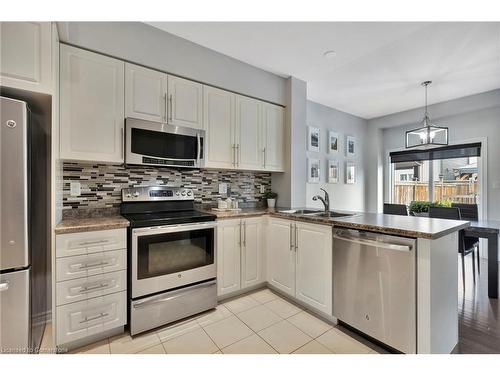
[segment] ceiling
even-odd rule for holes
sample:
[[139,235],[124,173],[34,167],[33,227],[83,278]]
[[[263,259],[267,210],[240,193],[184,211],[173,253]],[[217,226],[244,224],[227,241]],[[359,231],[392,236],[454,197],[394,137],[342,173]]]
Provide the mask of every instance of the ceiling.
[[[286,77],[291,75],[307,82],[308,99],[367,119],[373,118],[422,106],[425,96],[419,82],[426,80],[434,81],[429,90],[429,104],[436,103],[500,88],[500,23],[414,22],[398,23],[378,22],[194,22],[150,22],[153,26],[247,63]],[[334,49],[336,55],[330,59],[323,58],[323,52]]]

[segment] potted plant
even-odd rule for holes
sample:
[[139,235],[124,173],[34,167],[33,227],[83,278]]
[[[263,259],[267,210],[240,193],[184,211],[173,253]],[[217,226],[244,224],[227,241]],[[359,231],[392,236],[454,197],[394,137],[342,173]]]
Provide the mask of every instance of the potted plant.
[[268,208],[274,208],[276,203],[276,199],[278,195],[277,193],[272,191],[269,191],[265,193],[264,196],[267,200],[267,204]]
[[431,204],[431,202],[427,201],[412,201],[409,208],[410,209],[410,213],[415,216],[428,217],[428,211]]

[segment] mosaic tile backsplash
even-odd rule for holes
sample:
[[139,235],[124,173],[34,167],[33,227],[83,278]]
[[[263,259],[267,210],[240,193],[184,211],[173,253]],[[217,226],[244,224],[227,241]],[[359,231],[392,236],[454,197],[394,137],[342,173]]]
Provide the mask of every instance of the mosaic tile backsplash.
[[[227,183],[230,197],[238,199],[240,203],[259,204],[263,200],[263,196],[260,192],[260,186],[264,185],[266,191],[271,188],[271,174],[262,172],[231,171],[219,170],[184,170],[165,168],[138,167],[118,165],[75,163],[65,162],[63,166],[63,211],[74,209],[117,208],[121,203],[121,189],[136,186],[165,185],[189,188],[193,189],[196,203],[205,204],[214,204],[221,196],[218,192],[219,183]],[[81,182],[81,194],[77,196],[70,196],[70,182]]]

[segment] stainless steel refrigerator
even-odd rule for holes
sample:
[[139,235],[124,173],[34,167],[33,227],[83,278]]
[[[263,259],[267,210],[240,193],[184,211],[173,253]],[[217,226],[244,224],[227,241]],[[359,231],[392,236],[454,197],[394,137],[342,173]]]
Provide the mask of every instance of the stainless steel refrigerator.
[[43,129],[34,119],[26,102],[0,96],[0,277],[0,353],[24,353],[37,352],[41,341],[45,325],[47,306],[47,191],[47,137]]

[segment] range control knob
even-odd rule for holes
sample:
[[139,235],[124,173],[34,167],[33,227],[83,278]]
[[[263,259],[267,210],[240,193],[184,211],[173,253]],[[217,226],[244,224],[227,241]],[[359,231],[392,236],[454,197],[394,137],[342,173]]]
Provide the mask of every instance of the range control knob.
[[186,192],[184,189],[181,194],[182,196],[186,196]]
[[190,189],[188,192],[187,190],[187,195],[190,196],[192,195],[192,191]]
[[174,194],[176,194],[176,196],[180,196],[180,192],[178,191]]
[[139,197],[140,193],[137,191],[136,192],[135,191],[133,195],[135,196],[133,197]]

